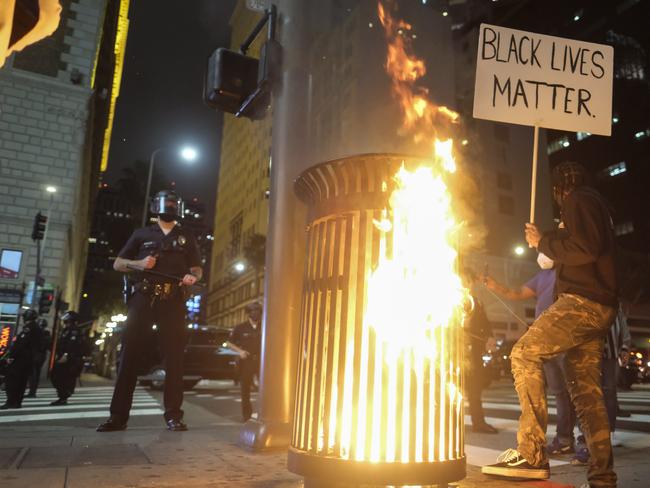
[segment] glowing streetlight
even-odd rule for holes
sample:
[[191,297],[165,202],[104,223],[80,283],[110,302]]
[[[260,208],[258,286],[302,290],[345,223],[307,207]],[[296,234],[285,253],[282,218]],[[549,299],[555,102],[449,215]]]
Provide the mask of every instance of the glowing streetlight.
[[239,273],[243,272],[246,268],[245,264],[242,262],[240,261],[234,264],[234,270],[238,272]]
[[44,189],[49,193],[55,193],[57,192],[57,188],[55,186],[49,185]]
[[193,162],[198,156],[198,152],[193,148],[188,146],[181,148],[180,154],[183,159],[189,162]]
[[523,246],[516,246],[514,250],[514,253],[518,256],[522,256],[525,252],[525,250]]

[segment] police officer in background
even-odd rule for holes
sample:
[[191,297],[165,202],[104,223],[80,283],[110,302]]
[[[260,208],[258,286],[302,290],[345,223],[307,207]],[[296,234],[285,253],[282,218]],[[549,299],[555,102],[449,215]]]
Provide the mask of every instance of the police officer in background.
[[74,311],[67,311],[61,318],[63,328],[56,347],[54,364],[51,374],[51,381],[57,392],[58,399],[50,403],[50,405],[57,406],[67,405],[68,399],[74,392],[77,380],[79,377],[83,368],[83,358],[85,351],[85,338],[79,328],[79,314]]
[[247,421],[252,416],[252,406],[250,400],[250,392],[255,376],[259,374],[261,343],[260,325],[262,314],[262,307],[259,303],[255,302],[245,306],[245,311],[247,315],[247,320],[235,326],[231,333],[227,346],[240,355],[239,366],[242,412],[243,422]]
[[166,374],[164,389],[165,422],[169,431],[187,431],[187,425],[182,421],[183,383],[182,379],[183,355],[186,340],[184,287],[192,286],[202,278],[201,263],[197,244],[193,236],[177,222],[183,215],[183,201],[172,191],[160,191],[152,202],[150,211],[158,216],[155,224],[136,230],[120,252],[114,264],[114,270],[133,274],[129,284],[128,311],[126,327],[122,340],[121,361],[110,408],[110,417],[96,429],[101,432],[122,430],[126,429],[137,379],[138,368],[141,357],[146,350],[154,346],[149,341],[153,324],[157,325]]
[[51,335],[47,328],[48,324],[46,319],[40,317],[36,322],[40,331],[33,360],[33,365],[32,374],[29,378],[29,393],[25,396],[31,398],[36,397],[37,390],[39,385],[42,367],[46,359],[47,353],[51,347]]
[[21,331],[16,337],[8,353],[7,363],[9,364],[6,381],[6,403],[0,406],[0,409],[14,409],[21,408],[28,379],[32,372],[33,358],[36,350],[39,335],[36,321],[38,318],[38,313],[32,309],[28,309],[23,314],[23,326]]

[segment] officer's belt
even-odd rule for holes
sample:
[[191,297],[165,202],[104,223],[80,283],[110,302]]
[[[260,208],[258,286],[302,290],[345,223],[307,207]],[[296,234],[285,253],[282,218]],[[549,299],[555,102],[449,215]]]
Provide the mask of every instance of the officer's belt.
[[171,299],[179,295],[180,290],[176,283],[168,282],[154,283],[146,279],[136,283],[133,286],[134,291],[142,293],[163,300]]

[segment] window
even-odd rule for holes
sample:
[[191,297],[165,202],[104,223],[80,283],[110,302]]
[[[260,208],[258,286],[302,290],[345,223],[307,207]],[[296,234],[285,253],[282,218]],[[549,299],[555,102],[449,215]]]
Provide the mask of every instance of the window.
[[514,199],[508,196],[499,195],[498,206],[500,213],[511,216],[514,215]]
[[615,229],[615,234],[618,236],[629,234],[633,232],[634,232],[634,227],[633,222],[629,221],[627,222],[621,223],[616,225],[614,231]]
[[230,224],[230,258],[235,258],[240,252],[241,248],[242,236],[243,216],[241,213],[233,219]]
[[622,161],[614,165],[609,166],[602,171],[602,174],[605,176],[614,177],[622,174],[627,171],[626,161]]
[[526,318],[535,318],[535,310],[534,308],[526,307],[525,310],[525,314]]
[[512,190],[512,179],[510,174],[499,172],[497,172],[497,186],[499,189],[506,190]]
[[0,256],[0,278],[11,279],[17,279],[20,272],[23,252],[18,250],[2,249]]
[[581,141],[591,136],[592,134],[588,132],[584,132],[580,131],[576,133],[576,137],[577,141]]
[[644,129],[646,130],[639,131],[634,134],[634,138],[638,141],[644,139],[648,137],[650,137],[650,129]]
[[568,136],[564,136],[560,138],[550,142],[547,148],[547,154],[550,155],[562,149],[570,146],[570,142]]

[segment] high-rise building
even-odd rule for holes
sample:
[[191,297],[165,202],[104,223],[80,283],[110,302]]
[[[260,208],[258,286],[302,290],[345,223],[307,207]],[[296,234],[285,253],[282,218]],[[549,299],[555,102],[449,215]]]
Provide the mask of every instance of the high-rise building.
[[[418,82],[435,104],[447,106],[462,113],[460,126],[454,129],[456,150],[465,172],[478,188],[471,198],[472,225],[460,247],[473,251],[463,255],[464,264],[482,273],[486,262],[495,278],[512,286],[521,284],[534,274],[536,268],[523,237],[524,222],[528,221],[532,150],[532,128],[514,127],[472,119],[473,74],[475,65],[476,33],[468,32],[469,40],[456,38],[450,18],[424,2],[399,2],[397,15],[411,25],[399,35],[408,36],[417,54],[426,64],[427,74]],[[432,151],[430,146],[415,145],[402,130],[402,115],[391,91],[391,83],[384,69],[387,49],[385,36],[377,12],[377,2],[337,0],[332,2],[311,2],[307,46],[287,46],[286,49],[303,49],[309,87],[308,118],[308,165],[362,153],[396,153],[429,157]],[[228,298],[216,300],[209,313],[210,320],[220,325],[232,325],[243,317],[243,306],[261,288],[241,287],[243,281],[236,271],[247,269],[241,250],[247,239],[241,229],[251,229],[246,216],[254,215],[262,222],[266,222],[268,205],[252,190],[257,173],[268,171],[269,121],[255,122],[236,120],[226,114],[222,143],[222,158],[216,219],[213,270],[219,268],[222,282],[213,281],[214,289],[228,290]],[[517,336],[525,329],[522,324],[490,296],[485,296],[487,308],[501,338]],[[245,9],[243,0],[238,5],[231,20],[234,48],[238,45],[259,16]],[[550,192],[540,193],[537,204],[538,222],[551,222]],[[542,153],[539,187],[549,189],[547,162]],[[513,305],[515,313],[529,323],[530,303]],[[256,143],[249,130],[260,131],[265,137],[263,144]],[[266,226],[259,226],[247,234],[264,231]],[[524,251],[524,256],[515,256],[515,248]],[[466,41],[474,50],[460,47]],[[264,190],[264,185],[255,187],[257,191]],[[255,171],[247,169],[251,163]],[[241,159],[232,156],[234,151]]]
[[[65,301],[76,309],[80,298],[86,262],[92,205],[99,183],[100,173],[106,166],[115,102],[119,92],[128,26],[129,0],[61,0],[62,9],[60,25],[53,35],[11,56],[0,71],[0,250],[10,252],[15,271],[12,276],[0,278],[0,288],[7,288],[23,282],[32,287],[36,271],[36,247],[30,238],[34,216],[39,210],[49,217],[44,239],[41,276],[46,287],[60,290]],[[0,303],[0,313],[3,317],[17,313],[17,303]],[[27,303],[32,296],[27,292]]]

